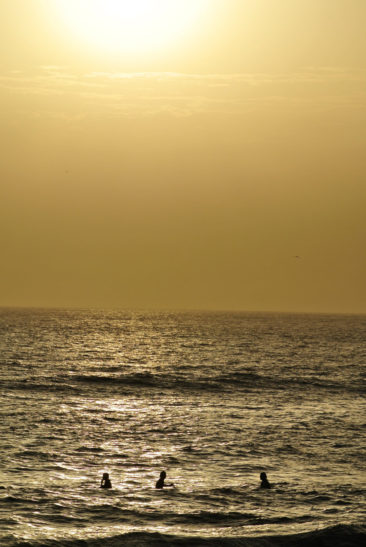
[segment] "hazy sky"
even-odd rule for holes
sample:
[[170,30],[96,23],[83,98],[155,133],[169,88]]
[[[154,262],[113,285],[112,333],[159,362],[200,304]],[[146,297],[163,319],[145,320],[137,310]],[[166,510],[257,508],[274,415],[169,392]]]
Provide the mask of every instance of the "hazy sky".
[[170,0],[171,9],[158,0],[154,16],[144,17],[152,2],[139,0],[141,13],[133,12],[133,1],[83,0],[0,0],[0,87],[1,109],[0,215],[1,261],[0,306],[81,306],[342,312],[366,312],[366,0],[206,0],[199,3]]

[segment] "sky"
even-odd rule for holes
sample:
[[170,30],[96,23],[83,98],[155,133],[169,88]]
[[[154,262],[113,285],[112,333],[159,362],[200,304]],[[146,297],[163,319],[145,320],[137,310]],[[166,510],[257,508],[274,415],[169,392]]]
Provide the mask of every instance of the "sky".
[[362,0],[181,0],[134,0],[0,0],[0,146],[0,306],[133,308],[346,313],[366,313],[366,2]]

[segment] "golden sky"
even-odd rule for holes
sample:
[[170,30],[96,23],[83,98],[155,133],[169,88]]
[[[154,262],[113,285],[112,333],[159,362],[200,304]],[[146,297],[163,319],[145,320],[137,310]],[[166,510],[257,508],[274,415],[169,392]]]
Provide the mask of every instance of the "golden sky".
[[23,0],[0,0],[0,125],[1,153],[0,172],[1,306],[85,306],[100,307],[247,310],[366,313],[366,0],[202,0],[195,2],[184,0],[150,0]]

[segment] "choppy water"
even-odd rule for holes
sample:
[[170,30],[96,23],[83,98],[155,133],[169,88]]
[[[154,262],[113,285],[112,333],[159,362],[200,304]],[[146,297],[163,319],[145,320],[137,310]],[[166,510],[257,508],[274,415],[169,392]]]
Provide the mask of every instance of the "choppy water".
[[[255,545],[360,545],[365,543],[365,396],[366,316],[244,314],[162,313],[2,309],[0,313],[1,462],[0,487],[0,544],[6,546],[35,545],[202,545],[206,544]],[[159,491],[153,487],[162,469],[177,488]],[[99,488],[102,472],[109,471],[114,489],[107,491]],[[259,489],[259,473],[265,470],[274,487],[270,490]]]

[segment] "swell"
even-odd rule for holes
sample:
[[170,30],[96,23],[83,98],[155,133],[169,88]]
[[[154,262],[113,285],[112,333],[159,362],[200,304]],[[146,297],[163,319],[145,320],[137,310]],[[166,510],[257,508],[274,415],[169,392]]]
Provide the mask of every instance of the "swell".
[[[145,511],[131,510],[116,506],[112,508],[107,504],[89,508],[80,516],[72,515],[67,511],[60,511],[58,506],[50,506],[42,512],[42,521],[48,525],[53,525],[58,522],[73,524],[78,521],[86,524],[91,521],[95,523],[123,523],[142,526],[163,522],[167,525],[174,526],[188,526],[192,525],[202,527],[210,526],[211,529],[234,526],[257,526],[285,524],[290,525],[318,520],[318,517],[308,514],[291,517],[284,516],[272,517],[263,517],[250,512],[230,511],[225,512],[211,511],[199,511],[188,513],[182,513],[154,510]],[[16,503],[21,504],[23,500],[19,499],[4,500],[8,503]]]
[[57,375],[43,376],[39,378],[24,378],[0,383],[0,388],[3,383],[7,390],[59,391],[79,392],[85,388],[94,386],[106,385],[110,389],[117,389],[121,387],[132,388],[142,388],[186,391],[231,391],[235,390],[248,391],[254,391],[268,389],[279,391],[290,389],[302,389],[306,387],[316,390],[324,390],[337,393],[346,392],[362,394],[366,392],[366,388],[362,385],[347,384],[327,379],[317,379],[270,376],[261,375],[254,372],[234,372],[216,375],[181,375],[172,373],[168,374],[154,374],[147,371],[128,374],[109,374],[99,373],[91,374]]
[[105,537],[82,539],[75,538],[70,539],[46,540],[39,541],[33,540],[25,541],[9,536],[2,538],[2,547],[118,547],[122,545],[138,547],[163,546],[202,546],[209,545],[215,547],[232,547],[237,546],[248,547],[359,547],[366,544],[366,526],[337,525],[336,526],[310,532],[288,535],[277,535],[254,537],[237,536],[233,537],[206,537],[163,534],[156,532],[135,532]]

